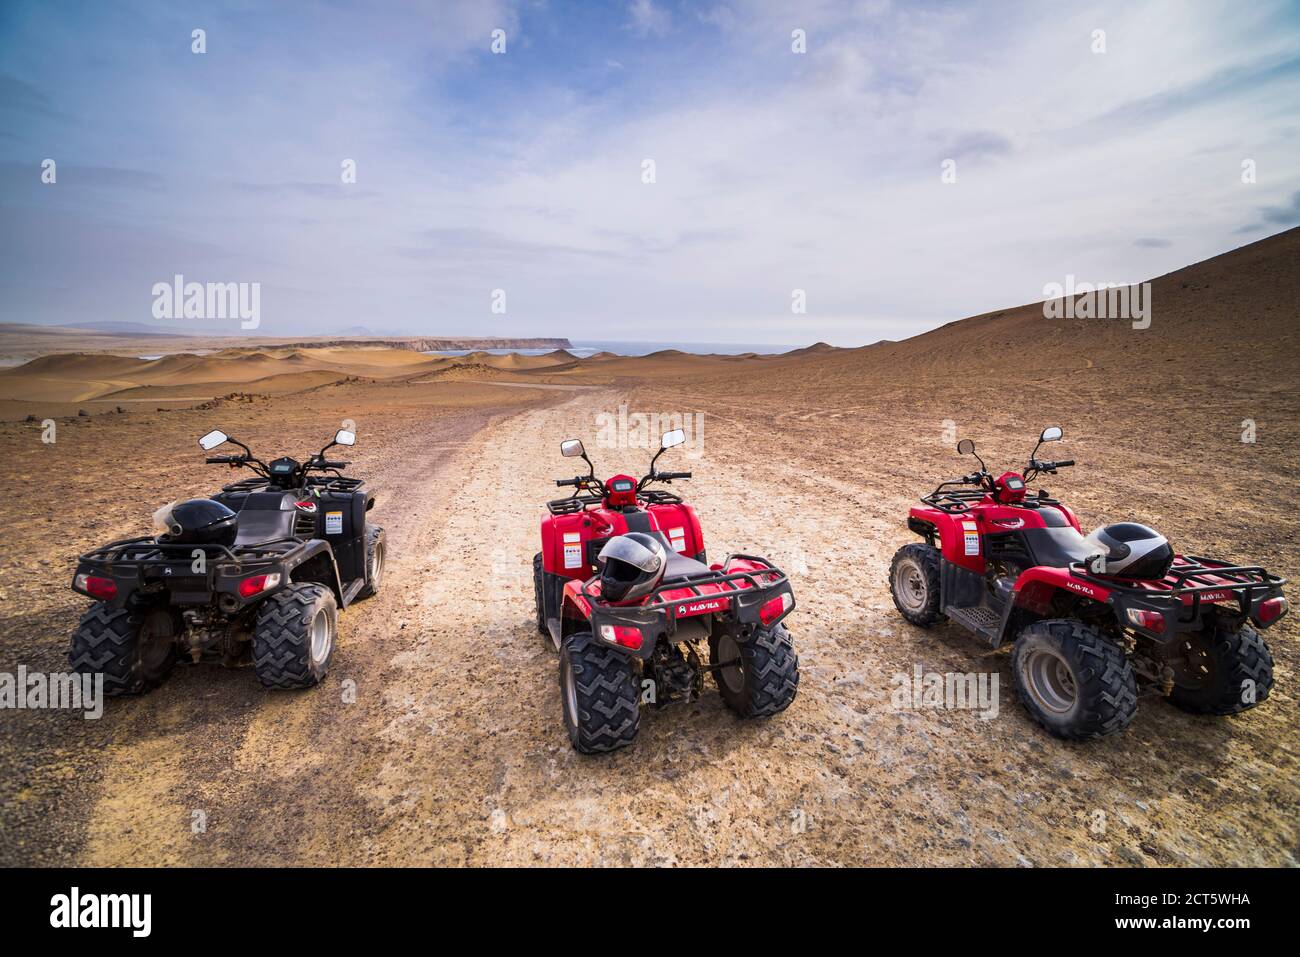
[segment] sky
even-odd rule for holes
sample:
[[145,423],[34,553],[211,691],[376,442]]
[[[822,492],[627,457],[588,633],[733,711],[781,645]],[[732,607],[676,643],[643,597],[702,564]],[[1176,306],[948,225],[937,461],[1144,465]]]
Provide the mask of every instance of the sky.
[[1300,2],[781,2],[777,0],[587,3],[493,0],[454,2],[85,2],[5,0],[0,14],[0,322],[139,322],[186,331],[183,320],[154,318],[157,282],[258,283],[261,335],[329,334],[360,327],[379,334],[566,336],[574,340],[855,345],[906,337],[965,316],[1042,299],[1049,283],[1142,281],[1300,224]]

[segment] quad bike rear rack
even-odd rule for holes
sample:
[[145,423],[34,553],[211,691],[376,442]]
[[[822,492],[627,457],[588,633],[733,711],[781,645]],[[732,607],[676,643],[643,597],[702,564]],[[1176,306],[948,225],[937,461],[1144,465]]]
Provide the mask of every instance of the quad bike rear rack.
[[216,545],[158,543],[151,537],[145,536],[115,541],[79,556],[79,563],[108,572],[124,567],[140,568],[147,565],[191,562],[194,550],[202,550],[207,558],[215,560],[215,564],[230,563],[238,569],[255,568],[262,564],[271,564],[302,543],[298,538],[284,538],[254,545],[231,547]]
[[[734,560],[745,560],[759,563],[765,567],[728,572],[724,570],[667,581],[659,586],[644,602],[626,605],[608,604],[591,587],[599,580],[595,576],[578,587],[588,606],[588,615],[593,633],[599,636],[603,625],[633,626],[643,634],[641,647],[628,649],[628,653],[644,659],[651,655],[661,636],[676,634],[681,607],[692,603],[720,599],[726,604],[710,612],[744,628],[752,628],[760,622],[760,609],[777,591],[789,590],[790,602],[779,618],[783,618],[794,609],[793,591],[789,589],[789,577],[765,558],[738,553],[727,556],[723,563],[723,569]],[[664,598],[667,592],[689,590],[691,597]],[[697,617],[700,613],[693,612],[687,618]]]
[[[1286,578],[1269,573],[1264,567],[1256,565],[1236,566],[1204,557],[1188,555],[1177,558],[1165,578],[1158,582],[1126,581],[1098,575],[1089,571],[1083,561],[1068,565],[1071,575],[1127,597],[1162,604],[1189,605],[1188,617],[1178,617],[1183,622],[1195,621],[1200,613],[1202,600],[1207,595],[1222,592],[1232,592],[1237,597],[1241,614],[1248,615],[1258,599],[1266,597],[1286,583]],[[1182,601],[1185,596],[1190,596],[1190,603]]]
[[[788,576],[766,559],[741,553],[727,555],[722,564],[724,569],[732,560],[743,560],[762,563],[766,568],[730,572],[722,571],[663,582],[644,602],[628,605],[612,604],[604,601],[599,594],[589,590],[599,580],[595,576],[582,584],[581,592],[594,609],[608,610],[618,615],[628,612],[668,612],[675,607],[693,599],[662,599],[664,592],[690,589],[695,599],[722,597],[737,599],[737,606],[756,604],[773,590],[789,582]],[[747,581],[749,588],[731,588],[710,592],[701,590],[709,586],[723,586],[736,581]],[[741,595],[751,600],[739,600]],[[765,583],[761,578],[769,578]]]

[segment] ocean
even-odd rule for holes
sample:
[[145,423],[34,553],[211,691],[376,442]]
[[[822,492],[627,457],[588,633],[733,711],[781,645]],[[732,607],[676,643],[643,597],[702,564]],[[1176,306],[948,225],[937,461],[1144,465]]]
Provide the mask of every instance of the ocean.
[[[715,354],[734,355],[746,353],[776,354],[790,351],[801,347],[794,345],[716,343],[680,343],[572,340],[572,347],[567,351],[579,358],[586,358],[601,352],[610,352],[626,356],[642,356],[665,350],[674,350],[695,354]],[[522,355],[542,355],[555,350],[547,349],[491,349],[487,350],[465,350],[439,352],[435,354],[454,356],[468,354],[472,351],[484,352],[496,355],[515,353]]]

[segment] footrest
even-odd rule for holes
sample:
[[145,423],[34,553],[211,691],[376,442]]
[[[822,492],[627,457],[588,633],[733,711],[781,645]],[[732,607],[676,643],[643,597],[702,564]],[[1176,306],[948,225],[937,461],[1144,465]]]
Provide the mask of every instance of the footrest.
[[991,642],[995,640],[1001,627],[1002,615],[1000,611],[985,605],[962,607],[950,606],[944,609],[944,614],[952,621],[982,635]]

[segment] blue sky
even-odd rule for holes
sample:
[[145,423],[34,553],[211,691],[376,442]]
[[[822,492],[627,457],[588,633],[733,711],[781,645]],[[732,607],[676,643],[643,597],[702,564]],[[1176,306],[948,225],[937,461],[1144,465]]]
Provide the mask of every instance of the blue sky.
[[[152,322],[152,286],[180,272],[188,281],[261,283],[262,334],[328,333],[357,325],[381,332],[678,341],[859,344],[913,334],[962,316],[1042,298],[1046,283],[1144,279],[1300,224],[1300,5],[1280,2],[936,3],[626,2],[301,3],[7,2],[0,7],[0,322]],[[191,31],[206,30],[207,53],[191,53]],[[41,162],[57,161],[57,183],[41,183]],[[807,53],[791,52],[792,30],[806,31]],[[343,160],[356,161],[357,183],[341,182]],[[489,51],[494,29],[505,30],[506,53]],[[805,290],[807,313],[791,312],[793,290]],[[494,289],[505,290],[505,314],[490,311]],[[946,159],[955,160],[956,182],[940,180]],[[644,160],[655,161],[655,183],[641,181]],[[1244,161],[1254,161],[1255,183],[1242,183]],[[1094,30],[1105,30],[1105,53],[1094,52]]]

